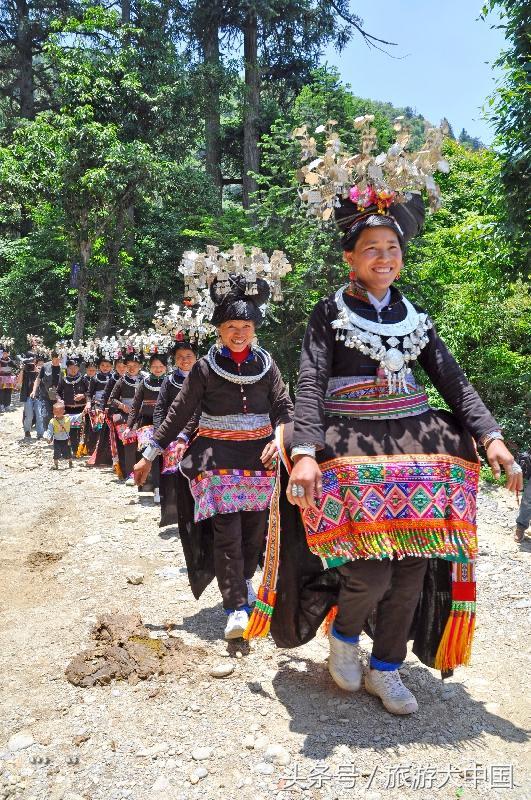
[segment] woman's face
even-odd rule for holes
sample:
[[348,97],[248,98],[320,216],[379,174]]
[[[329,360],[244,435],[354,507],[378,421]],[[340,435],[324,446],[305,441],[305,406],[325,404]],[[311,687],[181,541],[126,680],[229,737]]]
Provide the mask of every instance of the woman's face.
[[365,228],[357,238],[354,250],[344,252],[344,259],[356,275],[356,279],[372,294],[380,300],[399,273],[403,263],[400,245],[397,235],[392,229],[386,226]]
[[192,350],[183,348],[179,348],[175,353],[174,362],[175,366],[179,369],[184,372],[189,372],[196,361],[196,355]]
[[112,368],[112,364],[110,361],[104,360],[100,362],[100,367],[99,365],[100,372],[106,374],[110,372]]
[[88,365],[86,369],[86,374],[88,377],[92,377],[96,374],[97,370],[96,366],[94,365]]
[[117,373],[121,376],[125,373],[127,368],[125,363],[122,361],[117,361],[115,364],[115,369]]
[[153,359],[150,364],[150,371],[154,376],[159,377],[163,375],[166,371],[166,366],[161,360],[157,359]]
[[71,377],[75,377],[79,372],[79,365],[77,364],[71,364],[67,366],[67,374]]
[[136,361],[128,361],[126,366],[127,368],[127,372],[130,376],[134,377],[134,376],[138,375],[139,371],[140,371],[141,367],[140,363]]
[[255,326],[253,322],[242,320],[231,320],[221,323],[218,327],[218,332],[223,344],[235,352],[240,352],[246,349],[251,343],[255,334]]

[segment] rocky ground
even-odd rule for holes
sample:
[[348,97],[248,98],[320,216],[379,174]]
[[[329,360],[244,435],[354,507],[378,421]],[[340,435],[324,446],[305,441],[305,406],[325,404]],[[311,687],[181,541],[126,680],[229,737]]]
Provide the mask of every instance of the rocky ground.
[[[190,594],[177,529],[160,530],[151,495],[140,495],[117,480],[109,469],[88,468],[80,461],[70,470],[51,471],[51,451],[46,444],[21,440],[21,409],[0,416],[0,479],[2,501],[0,570],[0,800],[149,800],[339,798],[417,798],[529,798],[529,651],[526,647],[530,621],[529,568],[530,540],[519,546],[511,540],[516,502],[501,489],[483,486],[480,501],[479,613],[473,664],[443,683],[436,672],[422,666],[410,655],[402,674],[419,699],[419,712],[410,718],[394,718],[362,690],[352,697],[335,687],[326,669],[327,643],[322,636],[297,651],[277,650],[270,639],[253,643],[248,654],[238,646],[229,653],[220,636],[225,625],[217,590],[213,584],[197,603]],[[174,641],[177,660],[164,675],[85,688],[68,683],[64,671],[77,654],[95,645],[91,631],[101,614],[138,614],[155,648]],[[210,672],[231,673],[215,678]]]

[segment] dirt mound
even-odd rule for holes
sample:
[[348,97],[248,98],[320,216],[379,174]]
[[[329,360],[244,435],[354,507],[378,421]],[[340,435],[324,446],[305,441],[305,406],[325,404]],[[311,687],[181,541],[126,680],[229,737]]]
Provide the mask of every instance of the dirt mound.
[[57,552],[35,551],[28,554],[26,561],[29,566],[38,568],[50,565],[62,559],[64,555],[64,552]]
[[177,638],[165,640],[151,638],[150,632],[144,625],[139,615],[133,614],[107,614],[100,616],[91,633],[97,644],[94,648],[85,650],[74,657],[65,670],[65,674],[69,682],[75,685],[86,687],[109,684],[112,680],[125,680],[133,684],[155,675],[174,673],[182,675],[191,670],[199,663],[204,661],[208,654],[204,648],[190,646]]

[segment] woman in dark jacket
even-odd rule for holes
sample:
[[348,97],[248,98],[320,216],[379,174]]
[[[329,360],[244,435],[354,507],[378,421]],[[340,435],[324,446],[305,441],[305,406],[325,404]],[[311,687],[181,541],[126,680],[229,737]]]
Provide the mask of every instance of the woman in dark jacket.
[[76,415],[76,422],[72,424],[70,431],[70,439],[73,456],[77,458],[77,453],[79,445],[82,421],[82,416],[77,423],[77,416],[83,413],[85,407],[89,381],[86,376],[80,374],[80,357],[73,355],[66,358],[66,373],[60,377],[57,389],[57,395],[65,403],[65,414]]
[[290,421],[293,407],[279,370],[268,352],[259,347],[251,347],[256,328],[261,324],[263,317],[259,306],[267,301],[270,289],[265,281],[258,280],[258,294],[246,295],[245,278],[230,275],[230,291],[222,294],[215,281],[210,292],[216,305],[212,322],[218,328],[220,342],[194,365],[142,459],[135,467],[135,479],[141,484],[149,473],[151,461],[177,437],[199,408],[198,434],[188,448],[181,463],[181,470],[188,482],[179,492],[179,528],[192,588],[197,598],[215,574],[228,618],[224,634],[227,639],[241,637],[247,626],[250,607],[255,598],[251,582],[263,547],[267,516],[275,481],[274,471],[264,467],[274,449],[273,430],[278,424]]
[[[136,389],[132,406],[127,419],[127,430],[137,432],[138,449],[142,447],[142,441],[147,439],[153,434],[153,418],[155,408],[166,373],[166,355],[157,352],[149,355],[149,374],[143,377]],[[160,457],[153,460],[150,474],[154,495],[154,500],[156,504],[160,503],[159,487],[160,483]]]
[[[447,565],[446,593],[451,585],[451,607],[440,605],[435,650],[424,660],[445,671],[468,661],[475,619],[476,497],[480,467],[475,443],[483,445],[496,477],[502,464],[508,473],[508,488],[515,489],[520,481],[512,456],[504,445],[498,425],[438,335],[428,315],[408,301],[393,284],[400,274],[405,243],[421,229],[425,211],[419,195],[391,204],[389,193],[379,196],[372,190],[374,202],[360,203],[357,188],[353,198],[340,200],[335,214],[344,233],[342,242],[351,282],[317,304],[309,321],[302,348],[291,455],[294,463],[287,490],[287,500],[301,508],[309,550],[340,575],[336,617],[329,630],[330,654],[329,669],[335,682],[345,690],[356,691],[361,683],[358,638],[372,612],[373,649],[365,686],[393,714],[408,714],[417,710],[417,700],[402,683],[398,670],[406,655],[406,645],[421,593],[428,583],[430,562]],[[426,394],[410,369],[418,362],[453,412],[431,409]]]
[[119,476],[125,479],[126,485],[134,485],[133,470],[136,458],[137,438],[136,431],[130,432],[127,428],[127,421],[133,402],[136,390],[143,377],[141,373],[141,357],[133,350],[129,350],[124,356],[126,370],[124,374],[115,384],[111,392],[108,403],[112,426],[111,433],[111,448],[113,452],[113,463]]
[[[191,369],[197,360],[195,346],[184,339],[175,343],[171,351],[174,365],[173,371],[164,378],[156,404],[153,416],[154,431],[158,430],[165,419],[170,407],[181,390],[183,384]],[[186,444],[182,435],[168,446],[161,457],[162,463],[162,469],[160,477],[160,491],[161,513],[160,527],[178,524],[177,505],[177,472]]]

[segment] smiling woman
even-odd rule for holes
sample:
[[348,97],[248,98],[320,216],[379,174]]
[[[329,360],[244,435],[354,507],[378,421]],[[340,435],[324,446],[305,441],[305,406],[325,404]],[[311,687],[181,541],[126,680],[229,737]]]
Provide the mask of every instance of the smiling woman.
[[398,235],[389,225],[384,227],[370,227],[363,230],[359,236],[353,249],[344,253],[344,259],[350,267],[349,275],[351,282],[357,281],[366,288],[367,292],[380,301],[384,299],[392,283],[400,277],[400,271],[402,267],[402,252]]
[[[421,595],[425,598],[437,586],[436,599],[425,603],[430,618],[415,642],[415,653],[426,663],[447,672],[469,660],[475,619],[476,497],[480,467],[475,442],[482,444],[496,477],[504,466],[510,490],[521,486],[521,478],[496,422],[436,332],[426,312],[410,303],[395,286],[407,241],[420,232],[425,215],[421,195],[407,194],[394,198],[368,187],[363,197],[355,186],[347,197],[337,199],[336,217],[343,234],[344,257],[350,268],[350,282],[316,305],[308,324],[302,348],[291,453],[293,463],[286,498],[301,509],[308,549],[339,576],[339,590],[329,634],[330,652],[329,669],[334,681],[346,691],[358,691],[362,678],[358,641],[368,619],[376,608],[372,655],[365,685],[368,692],[380,697],[386,709],[395,714],[409,714],[417,711],[416,697],[402,684],[399,672],[414,619],[427,619],[417,609]],[[325,613],[315,574],[302,574],[294,613],[287,611],[286,593],[279,592],[276,612],[291,623],[291,630],[307,629],[318,607]],[[410,368],[418,361],[454,413],[430,408],[424,389],[416,381]],[[279,584],[290,567],[285,557],[280,560]],[[359,201],[370,195],[370,204]]]
[[151,463],[176,437],[186,442],[198,431],[182,458],[180,469],[187,481],[180,480],[178,487],[179,530],[193,593],[198,598],[215,574],[228,618],[224,635],[228,639],[241,637],[248,625],[250,608],[256,598],[251,582],[263,547],[267,516],[275,483],[275,474],[271,463],[276,447],[273,440],[273,428],[290,421],[293,407],[279,370],[268,352],[253,343],[255,331],[263,321],[262,307],[269,297],[269,286],[263,279],[257,279],[252,294],[243,275],[229,274],[224,287],[216,279],[209,290],[216,307],[211,322],[218,328],[219,340],[192,368],[175,400],[135,469],[137,482],[142,483],[149,471]]

